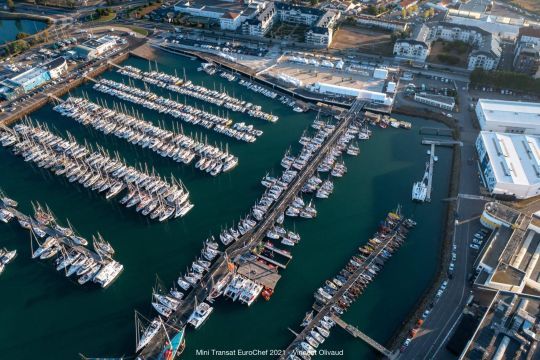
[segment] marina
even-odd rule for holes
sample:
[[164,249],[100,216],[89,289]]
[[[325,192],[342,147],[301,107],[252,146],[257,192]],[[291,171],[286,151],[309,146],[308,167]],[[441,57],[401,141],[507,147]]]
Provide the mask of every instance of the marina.
[[136,68],[129,66],[119,68],[118,72],[123,75],[164,88],[173,92],[200,100],[219,106],[225,107],[227,109],[232,111],[246,113],[252,117],[259,118],[270,122],[274,122],[278,121],[278,117],[271,114],[266,113],[262,111],[260,106],[241,100],[229,95],[223,90],[212,90],[200,85],[195,85],[190,81],[185,78],[181,79],[176,76],[173,77],[167,74],[158,71],[144,72]]
[[52,108],[63,115],[73,118],[84,125],[90,125],[106,134],[112,134],[129,142],[154,151],[163,157],[168,157],[177,162],[188,164],[196,161],[195,167],[214,176],[232,169],[238,165],[238,158],[219,148],[194,139],[184,134],[182,130],[175,132],[164,129],[153,125],[149,122],[126,114],[127,110],[124,107],[124,112],[113,110],[81,98],[69,97],[66,101]]
[[[15,218],[23,229],[29,230],[30,235],[31,258],[50,262],[54,258],[54,266],[56,270],[64,272],[65,277],[78,276],[77,284],[83,285],[90,281],[95,283],[105,289],[112,284],[124,269],[123,265],[112,258],[115,252],[111,245],[102,238],[100,234],[92,238],[93,251],[86,248],[89,242],[75,233],[72,228],[59,225],[55,217],[49,209],[45,210],[38,204],[32,217],[19,212],[15,207],[17,203],[4,195],[0,200],[0,210],[6,223]],[[15,250],[11,252],[3,251],[0,260],[2,265],[9,263],[15,256],[17,252]],[[41,244],[38,239],[42,240]]]
[[[240,297],[248,306],[265,290],[269,298],[275,289],[266,287],[243,276],[235,274],[235,259],[245,258],[251,252],[266,264],[286,268],[286,266],[270,258],[275,252],[271,250],[274,246],[270,246],[270,254],[264,256],[265,246],[259,247],[263,236],[278,240],[282,235],[300,241],[300,236],[294,233],[290,233],[274,224],[283,221],[285,208],[297,202],[297,194],[305,188],[306,184],[313,184],[313,174],[322,162],[334,166],[332,159],[336,159],[349,143],[359,132],[358,122],[364,102],[357,101],[341,118],[337,125],[329,124],[319,126],[320,140],[306,143],[302,149],[301,162],[292,161],[280,178],[274,181],[269,192],[265,193],[257,205],[252,211],[253,215],[259,212],[258,222],[246,217],[240,221],[237,228],[223,230],[220,235],[221,242],[228,247],[213,266],[194,272],[192,267],[192,271],[178,279],[178,285],[186,291],[191,287],[190,291],[184,299],[184,304],[179,308],[175,305],[164,308],[154,306],[163,316],[170,318],[171,326],[183,326],[188,322],[197,329],[207,318],[214,309],[204,302],[209,294],[215,299],[214,293],[220,293],[224,287],[223,294],[234,301]],[[153,358],[165,339],[162,337],[146,347],[140,355],[141,358]],[[312,218],[314,209],[310,204],[300,211],[306,212],[305,218]],[[205,247],[215,241],[207,239],[204,243]],[[296,170],[289,170],[296,163]],[[207,307],[202,310],[198,308],[203,305]]]
[[121,161],[117,154],[114,160],[103,150],[94,151],[71,140],[66,140],[37,125],[28,122],[18,124],[13,127],[14,133],[6,128],[0,137],[0,141],[4,147],[12,146],[14,154],[22,156],[25,162],[31,162],[41,168],[47,169],[59,176],[64,176],[70,183],[77,182],[86,188],[105,194],[106,199],[114,198],[126,189],[128,192],[119,202],[129,208],[136,205],[141,214],[160,221],[164,221],[172,217],[180,217],[186,215],[194,206],[188,201],[189,193],[181,182],[172,177],[170,184],[156,175],[149,173],[147,169],[141,170],[128,166]]
[[[316,224],[322,221],[322,224],[328,224],[328,221],[333,218],[331,215],[329,219],[325,217],[328,216],[328,208],[337,206],[334,204],[330,204],[337,199],[339,204],[340,203],[339,199],[343,196],[340,193],[339,189],[342,185],[338,187],[336,185],[336,189],[332,195],[332,200],[328,202],[328,205],[315,204],[311,204],[317,207],[316,208],[318,215],[316,221],[307,223],[304,224],[304,220],[300,220],[300,217],[295,218],[291,218],[286,216],[284,228],[294,229],[291,221],[295,222],[300,221],[302,224],[296,224],[295,230],[294,232],[302,233],[302,241],[296,243],[295,248],[295,252],[300,251],[299,255],[294,256],[294,261],[291,262],[290,266],[287,267],[287,273],[279,283],[279,290],[276,295],[272,296],[271,300],[267,303],[265,303],[263,307],[262,304],[253,303],[251,306],[258,315],[258,317],[262,316],[261,320],[264,321],[267,312],[275,314],[276,306],[281,306],[284,299],[288,298],[288,301],[291,301],[291,296],[284,296],[283,290],[290,286],[291,282],[298,275],[297,270],[294,269],[299,266],[295,263],[303,264],[306,260],[306,254],[303,252],[315,245],[309,242],[314,242],[317,236],[309,235],[309,228],[313,228],[314,225],[316,230],[321,228]],[[210,306],[214,308],[207,320],[204,321],[204,325],[200,326],[196,333],[191,330],[188,334],[188,344],[186,349],[182,357],[191,358],[196,355],[193,354],[195,346],[200,346],[208,341],[207,337],[203,335],[211,329],[216,329],[216,326],[225,326],[226,323],[230,323],[229,320],[236,319],[239,321],[246,321],[246,317],[250,317],[250,314],[240,314],[240,312],[235,312],[236,314],[232,318],[225,314],[222,310],[223,307],[228,308],[231,306],[237,306],[237,304],[231,304],[229,305],[227,300],[223,301],[219,300],[215,305],[213,304]],[[238,168],[239,175],[234,175],[235,181],[235,187],[241,186],[242,182],[240,179],[242,177],[246,177],[246,179],[250,179],[246,175],[245,170],[242,170],[244,165],[251,170],[248,171],[254,171],[251,169],[256,169],[254,174],[249,181],[250,183],[254,185],[258,184],[263,176],[268,170],[268,165],[272,163],[268,161],[263,163],[259,166],[252,167],[255,163],[254,158],[253,161],[249,161],[245,151],[239,151],[238,148],[233,146],[232,151],[242,160],[242,164]],[[186,254],[183,258],[182,262],[186,264],[187,257],[191,258],[187,263],[191,263],[193,259],[193,254],[200,252],[200,239],[205,238],[208,231],[203,229],[204,227],[202,226],[203,220],[195,220],[202,215],[200,212],[196,212],[193,219],[197,222],[200,222],[200,229],[197,235],[192,235],[191,238],[194,238],[195,241],[191,241],[188,239],[182,239],[188,242],[180,247],[180,243],[178,246],[168,242],[168,252],[171,248],[182,249],[181,252],[184,252],[184,246],[188,245],[188,249],[185,250]],[[238,214],[243,212],[251,206],[253,202],[253,198],[260,196],[260,188],[255,187],[255,189],[250,191],[248,194],[244,195],[243,200],[238,204],[234,204],[232,207],[230,216],[224,216],[222,220],[217,224],[213,226],[215,233],[220,234],[220,224],[231,223],[234,219],[234,218],[238,219]],[[267,334],[273,336],[275,330],[277,335],[276,339],[278,343],[284,344],[286,340],[283,336],[283,334],[279,335],[279,333],[287,323],[294,323],[291,321],[289,321],[291,317],[295,317],[298,315],[293,312],[288,312],[285,319],[279,319],[280,326],[276,327],[272,326],[267,330],[262,331]],[[296,126],[295,125],[296,131],[294,134],[295,139],[290,137],[288,139],[284,139],[280,149],[279,150],[277,155],[274,151],[274,159],[278,158],[277,164],[279,168],[279,159],[283,154],[284,150],[288,147],[291,142],[296,142],[300,133],[306,124],[311,124],[304,121]],[[98,341],[92,344],[89,344],[89,348],[85,349],[81,348],[86,353],[96,353],[97,349],[110,349],[105,351],[112,353],[118,353],[118,344],[112,346],[112,344],[108,346]],[[175,279],[177,274],[173,274],[173,272],[165,270],[166,267],[177,270],[183,266],[175,265],[168,259],[165,259],[165,263],[159,266],[160,270],[160,275],[164,275],[162,276],[169,279]],[[277,133],[273,133],[268,130],[265,127],[265,137],[269,135],[269,139],[264,141],[275,141],[276,137],[275,136]],[[221,202],[223,205],[223,201],[231,203],[230,200],[235,193],[234,197],[238,197],[238,193],[233,192],[229,195],[226,195]],[[196,194],[200,191],[193,191],[192,186],[186,179],[186,185],[190,187],[190,192],[191,196],[200,198],[200,195]],[[209,211],[204,215],[204,218],[211,215],[213,210],[211,209],[202,202],[200,207],[204,207],[205,211]],[[138,225],[135,225],[135,229],[143,234],[150,235],[149,231]],[[95,207],[99,208],[103,208],[104,204],[100,205],[96,200],[90,199],[84,201],[86,202],[90,201]],[[264,339],[260,338],[260,331],[258,334],[259,342],[267,345],[269,341],[269,337],[265,335]],[[242,242],[237,240],[232,244],[233,248],[231,250],[234,254],[234,247],[241,248]],[[131,341],[127,341],[124,348],[128,351],[134,348]],[[72,127],[66,121],[60,121],[58,126],[65,127]],[[161,235],[158,237],[167,239],[167,237],[173,238],[171,236],[166,234],[168,233],[157,232]],[[188,294],[185,298],[186,303],[192,301],[193,295]],[[145,294],[141,294],[140,298],[148,299],[148,288],[146,288]],[[246,343],[254,339],[252,335],[248,335],[245,339]],[[347,173],[349,174],[354,170],[351,170],[351,164],[347,163]],[[156,249],[148,249],[148,253],[152,254],[160,251]],[[184,226],[179,223],[174,225],[174,228],[178,230]],[[273,247],[280,246],[282,250],[290,250],[288,249],[284,249],[281,243],[281,238],[278,246],[277,244]],[[192,312],[188,311],[185,318],[187,320],[191,316]],[[298,301],[298,298],[296,295],[292,295],[293,301]],[[311,122],[315,114],[310,114],[309,121]],[[130,253],[125,249],[119,253],[123,254]],[[123,287],[127,285],[122,280],[122,283],[117,285]],[[305,194],[306,198],[305,205],[309,205],[309,200]],[[283,112],[288,110],[281,110],[280,118],[283,118]],[[293,153],[297,154],[301,154],[301,152],[295,149]],[[299,192],[304,184],[296,191],[295,197]],[[143,279],[137,279],[137,284],[141,281],[145,281],[143,275]],[[362,154],[366,151],[370,152],[362,147]],[[85,136],[88,136],[85,129],[78,132],[84,131]],[[123,145],[119,145],[118,149],[123,149]],[[265,246],[263,247],[268,251],[272,250]],[[168,331],[174,331],[167,325],[165,326],[170,330]],[[83,210],[83,214],[88,215],[87,211]],[[135,222],[129,219],[129,224],[134,223]],[[280,214],[276,214],[276,220],[278,219]],[[114,215],[112,218],[114,219],[118,217],[118,215]],[[279,256],[283,256],[284,252],[280,254],[276,252]],[[296,165],[301,167],[301,161]],[[147,300],[143,302],[150,306]],[[206,312],[202,308],[203,316]],[[262,161],[261,159],[257,159],[258,163]],[[318,189],[311,195],[312,197],[318,190]],[[128,338],[132,339],[132,336],[125,336]],[[209,281],[209,275],[205,278]],[[278,133],[282,131],[277,128]],[[364,158],[364,156],[360,156],[359,159]],[[249,274],[251,272],[247,271],[245,274]],[[229,174],[236,174],[236,171]],[[294,200],[292,196],[289,200]],[[109,221],[105,220],[105,223],[109,223]],[[321,213],[326,214],[325,216],[321,215]],[[132,266],[128,267],[131,271]],[[309,287],[306,283],[305,288]],[[219,279],[216,277],[216,283]],[[128,278],[127,272],[125,277]],[[91,301],[92,297],[87,300]],[[385,139],[384,135],[381,139]],[[261,142],[265,139],[261,138]],[[129,161],[133,161],[130,157]],[[338,159],[338,163],[342,162]],[[166,174],[169,170],[165,170]],[[345,177],[342,179],[346,179],[349,177]],[[322,178],[323,182],[326,178]],[[131,312],[130,318],[132,318],[132,314]],[[268,321],[267,323],[269,324],[272,322]],[[118,326],[118,328],[122,328],[122,326]],[[172,340],[174,338],[169,335]],[[264,234],[265,236],[267,231],[265,231]],[[127,246],[127,243],[122,246]],[[130,273],[129,277],[133,276]],[[124,332],[121,329],[120,333]],[[98,351],[102,353],[103,350]],[[167,169],[168,165],[164,168]],[[276,126],[280,126],[277,123]],[[295,126],[292,123],[291,126]],[[77,134],[78,137],[81,134]],[[250,148],[253,145],[249,145]],[[202,181],[199,178],[198,181]],[[238,223],[238,220],[234,221]],[[221,239],[217,239],[218,242]],[[111,288],[115,290],[115,287]],[[141,305],[137,305],[137,309],[138,307]],[[258,146],[254,144],[253,146]],[[210,186],[210,183],[207,185]],[[197,198],[194,199],[197,201]],[[190,230],[193,232],[193,229]],[[148,280],[145,282],[148,283]],[[297,300],[294,300],[295,297]],[[94,350],[89,349],[93,348]],[[293,277],[292,279],[289,277]],[[198,302],[201,304],[202,302]]]
[[351,258],[344,269],[332,279],[326,281],[324,286],[318,288],[314,294],[315,302],[312,308],[318,313],[304,320],[302,324],[304,328],[296,337],[280,358],[285,359],[307,359],[316,354],[315,349],[324,342],[335,323],[333,319],[342,315],[363,292],[368,285],[381,270],[385,263],[403,243],[410,228],[416,226],[415,221],[402,217],[399,205],[395,212],[389,212],[386,218],[379,227],[378,231],[367,243],[359,248],[359,253]]
[[174,117],[186,122],[201,126],[207,129],[212,129],[217,132],[240,141],[251,142],[255,142],[258,136],[263,133],[252,127],[242,128],[235,128],[232,121],[228,118],[219,115],[215,115],[188,105],[184,105],[176,101],[159,96],[151,92],[142,90],[135,87],[126,85],[103,78],[100,82],[95,84],[93,89],[145,107],[162,113],[169,114]]

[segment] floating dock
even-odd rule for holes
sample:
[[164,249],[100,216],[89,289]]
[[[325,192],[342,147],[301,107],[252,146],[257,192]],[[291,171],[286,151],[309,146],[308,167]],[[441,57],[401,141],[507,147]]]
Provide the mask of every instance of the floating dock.
[[[337,142],[353,120],[358,118],[365,104],[362,100],[356,100],[348,111],[341,116],[334,132],[328,137],[307,166],[303,168],[280,197],[254,229],[250,230],[239,239],[228,247],[224,253],[220,255],[203,278],[187,295],[178,309],[171,315],[167,321],[172,327],[179,328],[185,324],[195,308],[195,303],[199,304],[205,300],[212,288],[212,282],[217,282],[228,274],[228,259],[238,260],[258,246],[265,239],[267,231],[274,226],[277,219],[286,209],[288,205],[300,191],[305,183],[315,172],[318,166]],[[158,334],[140,353],[141,359],[154,359],[159,354],[168,338],[162,334]]]

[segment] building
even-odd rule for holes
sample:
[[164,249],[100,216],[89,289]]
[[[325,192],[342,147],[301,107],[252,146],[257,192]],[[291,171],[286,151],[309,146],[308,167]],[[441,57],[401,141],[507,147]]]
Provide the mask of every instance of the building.
[[493,1],[491,0],[467,0],[469,1],[464,1],[460,3],[459,8],[460,11],[466,12],[470,12],[474,13],[483,14],[489,9],[491,9],[493,5]]
[[276,9],[273,3],[269,3],[263,8],[252,18],[246,20],[242,25],[242,33],[246,35],[261,37],[265,36],[266,34],[271,28],[274,22],[276,13]]
[[418,4],[418,0],[403,0],[399,2],[398,7],[400,9],[407,9],[410,7]]
[[90,59],[94,59],[100,56],[106,52],[112,49],[117,45],[117,41],[118,37],[114,36],[107,35],[96,39],[92,39],[88,40],[81,44],[75,47],[76,52],[78,57],[90,60]]
[[426,25],[422,25],[417,27],[410,38],[404,39],[398,39],[394,44],[393,53],[395,57],[402,59],[415,60],[413,61],[425,62],[426,59],[429,53],[430,45],[428,41],[429,29]]
[[476,149],[478,154],[482,180],[490,193],[496,195],[503,195],[517,199],[526,199],[540,194],[540,137],[530,135],[498,133],[485,131],[481,131],[476,141]]
[[485,99],[479,99],[475,110],[478,121],[482,130],[487,131],[535,135],[540,135],[540,103],[522,102]]
[[333,30],[340,16],[340,12],[333,10],[323,10],[315,8],[299,6],[281,2],[275,2],[274,5],[276,9],[275,15],[277,21],[288,23],[299,24],[309,27],[305,35],[305,42],[309,44],[328,47],[330,45],[333,37]]
[[378,28],[391,31],[406,31],[408,27],[408,23],[400,21],[396,21],[383,19],[375,16],[371,16],[360,14],[354,17],[357,23],[364,26]]
[[536,27],[524,27],[520,29],[517,43],[515,49],[513,65],[514,71],[523,73],[537,77],[540,77],[540,28]]
[[446,110],[451,111],[455,108],[455,99],[452,97],[441,95],[422,93],[415,93],[414,98],[415,101]]
[[540,359],[540,350],[537,345],[540,338],[539,326],[540,322],[540,300],[538,296],[534,296],[503,291],[498,291],[487,306],[483,305],[481,309],[485,309],[475,329],[473,334],[460,355],[459,360],[492,359],[496,360],[505,359]]
[[467,63],[468,70],[473,70],[479,68],[486,70],[497,69],[502,52],[499,36],[476,26],[472,26],[444,21],[431,24],[429,26],[423,25],[417,26],[411,37],[407,39],[398,39],[394,45],[394,56],[398,58],[424,62],[429,54],[432,41],[442,40],[450,42],[457,41],[461,41],[471,45],[473,49],[468,56]]
[[387,96],[385,93],[350,87],[341,86],[332,84],[318,82],[311,85],[311,91],[316,92],[323,94],[330,94],[336,96],[342,96],[353,97],[379,104],[388,105],[392,105],[393,99]]
[[476,27],[492,34],[496,35],[503,40],[514,42],[516,41],[518,37],[523,24],[509,21],[503,21],[509,18],[504,19],[494,16],[488,15],[477,18],[447,15],[445,18],[445,22],[455,24],[472,27]]
[[206,19],[209,23],[219,24],[221,30],[235,31],[240,28],[245,21],[254,17],[262,8],[264,4],[254,3],[250,1],[243,2],[239,1],[215,0],[182,0],[174,5],[174,11],[180,13],[189,15],[196,18]]
[[531,43],[523,43],[516,47],[515,57],[513,63],[513,67],[514,71],[522,73],[536,77],[540,77],[540,45],[536,45]]
[[68,65],[66,59],[63,57],[59,57],[43,65],[43,69],[44,67],[49,73],[51,79],[54,80],[59,78],[64,74],[66,73],[68,69]]
[[67,71],[67,63],[64,57],[59,57],[41,66],[33,68],[0,82],[0,97],[9,100],[38,88],[47,82],[58,78]]
[[448,22],[440,22],[431,26],[429,36],[430,41],[440,40],[449,41],[461,41],[470,44],[473,48],[468,57],[468,70],[472,70],[479,68],[486,70],[497,69],[502,52],[499,36],[483,29],[479,27]]

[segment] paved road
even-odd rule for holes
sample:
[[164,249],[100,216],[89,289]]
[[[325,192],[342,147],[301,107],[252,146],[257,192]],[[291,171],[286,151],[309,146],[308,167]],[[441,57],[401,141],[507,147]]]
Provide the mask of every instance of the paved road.
[[[482,211],[485,199],[458,198],[457,221],[455,228],[453,242],[455,246],[456,258],[454,275],[446,290],[437,302],[413,341],[400,358],[405,359],[450,359],[455,357],[448,352],[444,346],[461,317],[462,311],[470,293],[470,288],[468,278],[476,254],[469,247],[472,236],[481,226],[477,218]],[[453,115],[461,129],[461,140],[464,144],[461,148],[461,160],[459,194],[479,195],[480,183],[475,160],[476,154],[474,143],[479,132],[473,126],[471,119],[471,113],[468,109],[469,99],[466,82],[456,81],[461,111]]]

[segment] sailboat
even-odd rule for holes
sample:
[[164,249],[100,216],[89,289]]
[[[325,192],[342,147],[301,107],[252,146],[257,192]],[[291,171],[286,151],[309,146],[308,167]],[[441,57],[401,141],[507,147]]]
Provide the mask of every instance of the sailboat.
[[159,317],[155,318],[150,322],[148,326],[144,326],[144,325],[141,319],[147,320],[135,310],[136,339],[136,352],[141,351],[152,339],[159,331],[161,328],[161,322]]
[[174,337],[170,338],[164,323],[161,321],[162,326],[165,330],[165,332],[167,339],[164,346],[157,359],[160,360],[173,360],[183,352],[185,348],[185,326],[180,329],[177,329],[169,325],[168,326],[174,330]]

